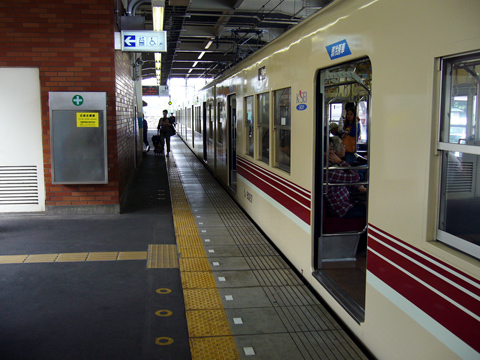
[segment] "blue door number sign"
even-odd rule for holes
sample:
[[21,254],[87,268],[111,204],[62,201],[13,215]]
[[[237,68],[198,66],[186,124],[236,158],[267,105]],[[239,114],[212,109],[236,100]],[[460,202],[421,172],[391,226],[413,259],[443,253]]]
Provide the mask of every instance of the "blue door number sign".
[[351,55],[351,52],[348,45],[346,40],[345,39],[336,43],[326,46],[329,55],[331,60],[332,60],[346,56]]

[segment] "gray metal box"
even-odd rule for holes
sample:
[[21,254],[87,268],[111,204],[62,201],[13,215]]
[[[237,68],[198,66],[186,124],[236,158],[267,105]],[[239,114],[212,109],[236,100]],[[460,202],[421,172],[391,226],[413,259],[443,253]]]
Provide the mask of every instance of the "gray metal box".
[[107,96],[105,92],[49,92],[50,121],[50,131],[52,166],[52,184],[108,184],[107,130],[106,117]]

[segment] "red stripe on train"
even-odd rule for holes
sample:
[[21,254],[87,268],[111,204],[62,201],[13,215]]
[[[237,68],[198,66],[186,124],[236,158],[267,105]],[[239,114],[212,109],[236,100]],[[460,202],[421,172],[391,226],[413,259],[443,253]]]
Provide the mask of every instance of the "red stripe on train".
[[[429,272],[420,266],[400,255],[395,243],[383,236],[381,240],[395,249],[390,249],[369,235],[369,248],[374,251],[368,251],[368,270],[404,297],[477,351],[480,351],[480,325],[477,319],[447,299],[448,298],[462,306],[468,311],[477,314],[480,307],[479,301],[460,289],[450,284],[444,279]],[[429,261],[417,256],[416,260],[428,267],[439,268],[433,265]],[[446,278],[457,283],[465,282],[450,272]],[[371,234],[379,238],[381,234],[373,228]],[[421,252],[426,258],[435,259],[425,253]],[[402,247],[401,250],[406,252],[410,256],[410,252]],[[460,275],[471,278],[465,274]],[[475,293],[479,293],[477,287]],[[409,272],[411,276],[403,271]],[[446,267],[453,269],[445,264]]]
[[310,209],[310,201],[304,198],[300,198],[290,190],[282,185],[281,185],[270,179],[264,177],[255,170],[248,169],[248,170],[239,165],[238,170],[242,176],[247,173],[251,176],[253,176],[257,182],[262,183],[270,187],[285,196],[290,197],[292,201],[295,201],[307,208]]
[[460,271],[454,267],[450,265],[407,243],[398,238],[383,231],[371,224],[369,224],[369,231],[371,235],[374,235],[381,240],[386,242],[390,246],[396,249],[397,251],[410,257],[436,272],[479,296],[480,296],[480,281],[473,277]]
[[310,193],[306,190],[293,183],[290,182],[282,178],[277,175],[266,170],[257,165],[250,163],[244,159],[239,157],[237,165],[244,170],[252,173],[260,179],[265,182],[269,184],[269,185],[282,191],[304,205],[310,208]]
[[[309,225],[310,225],[310,201],[306,201],[303,197],[303,201],[297,202],[298,196],[293,199],[285,194],[292,194],[292,192],[284,187],[284,186],[267,179],[256,171],[251,168],[246,169],[242,165],[238,164],[238,174],[241,175],[276,201],[293,213],[303,221]],[[301,205],[306,203],[307,208]],[[272,183],[275,183],[277,187],[273,186]]]
[[278,182],[286,186],[295,190],[295,194],[299,193],[298,194],[306,198],[310,199],[311,192],[295,184],[276,174],[271,172],[260,166],[246,159],[241,157],[237,157],[238,161],[243,164],[244,167],[248,169],[254,169],[260,172],[268,177],[274,178]]

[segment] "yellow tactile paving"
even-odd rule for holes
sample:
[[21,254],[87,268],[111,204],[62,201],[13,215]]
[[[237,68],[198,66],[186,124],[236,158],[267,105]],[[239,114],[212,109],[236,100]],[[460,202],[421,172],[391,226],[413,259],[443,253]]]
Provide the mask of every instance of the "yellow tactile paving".
[[174,209],[176,212],[180,210],[183,210],[184,213],[189,213],[190,211],[190,205],[188,201],[184,199],[185,195],[183,195],[183,198],[179,196],[175,197],[174,199],[176,200],[174,205]]
[[[74,253],[41,254],[21,255],[6,255],[0,256],[0,264],[29,263],[45,263],[62,262],[105,261],[128,260],[147,260],[147,251],[133,251],[131,252],[94,252],[90,253],[86,252]],[[174,267],[178,267],[178,263]],[[178,261],[177,257],[174,258]],[[173,244],[172,246],[176,248]]]
[[[173,211],[174,219],[177,220],[181,221],[188,220],[194,220],[193,216],[186,216],[185,213],[188,210],[184,209],[176,209]],[[178,216],[178,220],[177,218]]]
[[191,219],[177,220],[177,219],[174,221],[175,229],[188,228],[195,229],[196,231],[196,224],[194,220],[195,219]]
[[219,309],[223,309],[223,305],[219,294],[217,289],[184,289],[184,294],[186,310],[200,310]]
[[193,236],[198,235],[198,231],[196,227],[194,228],[180,228],[176,229],[176,234],[177,232],[178,236]]
[[193,338],[190,339],[190,345],[193,360],[237,360],[241,359],[233,337],[215,337]]
[[176,219],[184,220],[187,219],[194,219],[194,217],[190,210],[190,208],[188,204],[183,207],[180,208],[176,206],[174,210],[176,215],[175,218]]
[[113,261],[117,260],[119,253],[120,252],[91,252],[87,258],[87,261]]
[[215,288],[217,287],[212,272],[181,272],[182,284],[183,289],[195,289]]
[[33,255],[29,255],[27,259],[26,258],[25,263],[36,263],[51,262],[55,262],[55,261],[59,255],[60,254],[35,254]]
[[197,258],[206,257],[206,254],[203,246],[179,246],[178,251],[180,254],[181,258]]
[[120,252],[117,260],[146,260],[147,258],[147,251],[134,251],[130,252]]
[[7,264],[22,263],[27,259],[28,255],[3,255],[5,256],[0,256],[0,264]]
[[56,262],[77,262],[86,261],[87,257],[88,257],[89,253],[85,252],[86,253],[61,253],[56,260]]
[[[189,205],[188,205],[184,208],[175,208],[173,211],[173,215],[176,216],[174,217],[179,216],[180,220],[187,219],[191,216],[185,216],[186,211],[190,211],[189,209]],[[192,218],[193,220],[193,215]]]
[[209,262],[207,258],[180,258],[180,270],[183,271],[209,271],[211,270]]
[[181,256],[179,260],[190,341],[192,360],[235,360],[241,358],[234,340],[231,331],[215,281],[203,246],[203,242],[182,186],[179,172],[174,162],[169,162],[168,174],[170,179],[172,206],[178,250]]
[[200,310],[188,311],[186,312],[187,322],[191,325],[188,329],[190,337],[220,336],[232,336],[229,323],[224,310],[220,310]]
[[176,245],[154,244],[153,245],[149,245],[147,265],[147,268],[179,268],[177,248]]
[[177,236],[177,244],[180,246],[202,246],[202,239],[199,235],[195,235],[193,236]]

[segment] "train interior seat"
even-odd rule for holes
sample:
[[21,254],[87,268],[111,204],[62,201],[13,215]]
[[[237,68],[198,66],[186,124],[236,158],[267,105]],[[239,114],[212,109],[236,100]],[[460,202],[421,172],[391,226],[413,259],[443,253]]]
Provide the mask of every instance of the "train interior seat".
[[325,210],[323,213],[323,234],[326,235],[321,238],[319,251],[323,262],[344,261],[355,261],[357,250],[361,235],[359,233],[365,228],[366,222],[366,218],[350,218],[332,217],[326,216]]

